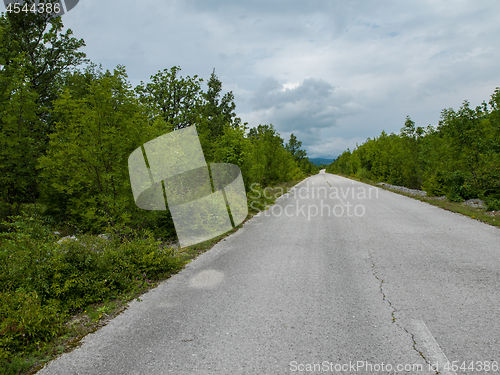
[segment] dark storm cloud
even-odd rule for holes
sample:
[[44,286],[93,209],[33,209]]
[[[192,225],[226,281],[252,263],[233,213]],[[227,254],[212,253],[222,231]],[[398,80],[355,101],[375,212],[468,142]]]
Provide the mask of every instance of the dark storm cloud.
[[285,105],[300,102],[305,100],[310,101],[314,101],[330,97],[333,93],[334,87],[324,80],[311,78],[305,80],[295,88],[286,88],[276,80],[273,78],[268,78],[257,89],[252,103],[255,110],[273,108],[271,107],[281,108]]
[[273,78],[267,78],[256,90],[254,96],[251,101],[253,110],[257,112],[270,123],[276,124],[278,130],[289,132],[309,130],[310,134],[316,129],[335,126],[338,118],[351,114],[360,106],[353,101],[352,94],[333,85],[322,79],[310,78],[305,79],[294,87],[288,88]]

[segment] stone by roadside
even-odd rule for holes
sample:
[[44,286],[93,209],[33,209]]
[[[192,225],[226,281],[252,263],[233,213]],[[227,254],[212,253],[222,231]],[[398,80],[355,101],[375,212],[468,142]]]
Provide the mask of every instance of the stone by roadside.
[[462,203],[464,206],[468,206],[478,208],[485,208],[485,203],[483,200],[477,199],[469,199]]
[[428,199],[437,200],[445,200],[447,199],[446,196],[438,196],[440,197],[435,196],[433,197],[427,197]]
[[389,185],[391,184],[383,183],[382,182],[377,184],[386,188],[403,192],[415,195],[418,195],[426,197],[427,196],[427,192],[422,190],[410,189],[403,186]]
[[[427,192],[419,190],[406,188],[406,187],[387,184],[388,183],[377,183],[377,185],[382,186],[386,188],[403,192],[415,195],[419,195],[425,197],[429,199],[438,200],[447,200],[446,196],[436,197],[427,197]],[[470,199],[463,202],[462,205],[472,207],[479,209],[486,209],[485,201],[478,199]],[[485,211],[484,214],[494,217],[500,216],[500,211]]]

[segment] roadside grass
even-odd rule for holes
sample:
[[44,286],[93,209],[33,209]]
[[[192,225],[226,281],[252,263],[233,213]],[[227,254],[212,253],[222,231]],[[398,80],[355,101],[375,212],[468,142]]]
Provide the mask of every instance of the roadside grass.
[[376,181],[338,174],[343,177],[361,182],[402,195],[430,204],[449,211],[461,214],[493,226],[500,227],[500,211],[489,211],[485,208],[480,208],[468,206],[464,206],[461,202],[453,202],[444,197],[425,197],[395,190],[389,188],[381,185],[378,185]]
[[487,211],[486,208],[478,208],[469,206],[465,206],[459,202],[452,202],[448,200],[440,200],[435,197],[419,197],[408,195],[408,196],[433,205],[449,211],[461,214],[469,217],[476,220],[489,224],[493,226],[500,227],[500,211]]
[[[110,228],[110,239],[105,239],[83,234],[77,236],[78,240],[68,240],[59,245],[56,241],[60,238],[52,233],[56,230],[63,236],[72,234],[72,228],[51,226],[37,216],[32,206],[26,206],[23,214],[2,223],[4,232],[0,234],[0,375],[34,374],[52,359],[79,346],[86,335],[96,331],[125,310],[133,299],[140,301],[142,295],[181,270],[199,255],[211,249],[215,244],[242,227],[243,223],[225,234],[204,242],[184,248],[167,247],[144,232],[138,233],[123,228]],[[246,220],[273,204],[275,200],[300,181],[291,181],[264,189],[255,184],[247,194],[249,213]]]
[[291,188],[303,180],[295,180],[272,186],[263,188],[257,184],[252,185],[251,192],[247,193],[248,201],[248,207],[250,215],[254,215],[261,211],[266,210],[272,205],[274,204],[276,199],[282,195],[288,192]]

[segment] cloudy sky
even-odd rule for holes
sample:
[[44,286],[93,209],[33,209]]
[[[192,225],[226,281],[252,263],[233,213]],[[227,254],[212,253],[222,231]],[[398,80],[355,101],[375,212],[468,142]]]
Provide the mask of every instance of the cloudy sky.
[[112,70],[118,64],[125,65],[131,82],[135,87],[141,80],[146,81],[159,70],[179,65],[183,76],[197,75],[207,80],[214,67],[225,91],[234,92],[237,116],[252,126],[272,123],[286,141],[292,132],[301,140],[310,157],[335,157],[347,148],[379,135],[382,130],[398,133],[408,114],[419,126],[436,125],[442,109],[452,107],[456,109],[467,99],[475,106],[489,99],[495,88],[500,85],[500,2],[496,0],[352,0],[152,0],[144,1],[122,0],[80,0],[79,4],[63,17],[64,24],[73,30],[76,37],[85,39],[87,46],[84,50],[92,61]]

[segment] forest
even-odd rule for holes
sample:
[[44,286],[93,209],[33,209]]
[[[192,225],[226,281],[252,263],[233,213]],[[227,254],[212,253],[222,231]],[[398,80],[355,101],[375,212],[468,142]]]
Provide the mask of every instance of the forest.
[[318,170],[310,163],[300,143],[293,134],[286,144],[271,123],[251,129],[236,116],[233,92],[222,94],[222,84],[214,71],[206,82],[207,90],[202,90],[203,78],[182,76],[179,65],[159,71],[136,87],[130,85],[124,65],[109,71],[87,60],[82,50],[86,42],[73,36],[71,30],[64,32],[61,17],[48,19],[41,14],[10,13],[0,18],[0,219],[18,215],[25,204],[38,204],[52,221],[73,226],[82,232],[101,233],[108,226],[124,225],[151,229],[160,237],[175,236],[168,212],[144,212],[134,206],[126,161],[132,151],[146,142],[166,133],[190,126],[196,126],[207,162],[233,163],[241,168],[247,192],[252,183],[263,187],[291,180],[298,180]]
[[327,172],[353,176],[361,179],[377,181],[426,191],[429,196],[446,196],[451,202],[459,202],[470,199],[478,198],[485,201],[488,210],[500,210],[500,88],[496,87],[488,102],[483,101],[482,105],[472,109],[468,101],[464,101],[461,107],[457,110],[450,108],[442,110],[437,126],[420,127],[408,116],[399,134],[382,132],[378,137],[368,139],[352,151],[348,149],[335,159],[327,168]]

